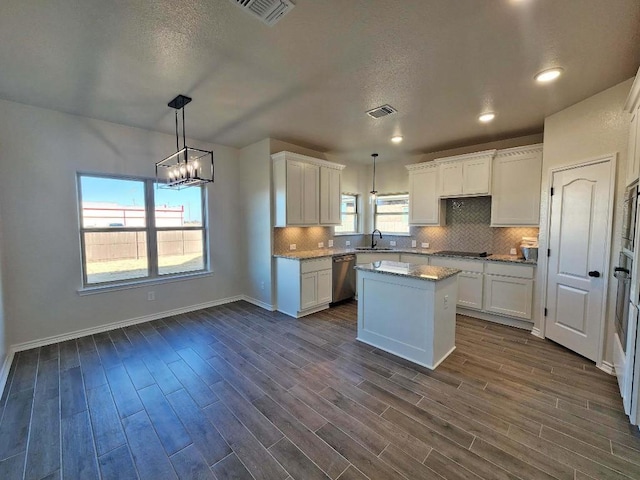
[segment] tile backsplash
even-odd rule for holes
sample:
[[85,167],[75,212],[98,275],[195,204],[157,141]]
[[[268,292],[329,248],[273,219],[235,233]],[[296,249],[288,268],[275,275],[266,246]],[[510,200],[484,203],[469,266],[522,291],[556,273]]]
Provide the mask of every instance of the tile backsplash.
[[[418,248],[424,242],[428,242],[431,250],[452,250],[481,252],[485,251],[497,254],[509,254],[511,248],[518,248],[523,236],[534,237],[538,235],[538,227],[490,227],[491,205],[491,197],[472,197],[446,200],[446,225],[439,227],[411,227],[409,236],[384,235],[382,240],[376,239],[379,246],[390,246],[390,241],[396,241],[396,248],[411,248],[411,241],[416,240]],[[289,227],[287,228],[274,228],[274,238],[273,247],[274,253],[283,253],[289,251],[289,244],[296,244],[296,250],[307,250],[318,249],[318,242],[323,242],[326,248],[329,240],[334,240],[334,248],[345,248],[347,240],[351,241],[351,247],[368,244],[370,240],[369,235],[333,236],[333,227]]]

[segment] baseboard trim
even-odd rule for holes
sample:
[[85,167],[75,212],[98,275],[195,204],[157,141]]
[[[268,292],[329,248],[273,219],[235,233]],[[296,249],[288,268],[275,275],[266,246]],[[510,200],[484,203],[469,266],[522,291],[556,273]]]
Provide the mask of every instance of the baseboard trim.
[[598,368],[606,373],[610,375],[614,375],[615,373],[614,365],[611,363],[606,361],[602,361],[601,365],[597,365]]
[[540,329],[536,327],[533,327],[531,334],[539,338],[543,339],[545,338]]
[[483,320],[508,326],[531,331],[533,324],[531,321],[516,319],[517,318],[506,317],[464,308],[458,306],[455,313],[467,316]]
[[230,297],[171,310],[115,322],[98,326],[74,331],[68,333],[22,343],[10,346],[10,351],[17,352],[27,350],[82,337],[112,330],[159,319],[225,304],[237,301],[244,300],[244,295],[239,295]]
[[254,298],[246,295],[242,295],[242,299],[247,302],[264,309],[270,311],[275,311],[276,309],[277,308],[273,305]]
[[15,353],[15,351],[10,347],[6,353],[4,361],[0,370],[0,396],[4,393],[10,370]]

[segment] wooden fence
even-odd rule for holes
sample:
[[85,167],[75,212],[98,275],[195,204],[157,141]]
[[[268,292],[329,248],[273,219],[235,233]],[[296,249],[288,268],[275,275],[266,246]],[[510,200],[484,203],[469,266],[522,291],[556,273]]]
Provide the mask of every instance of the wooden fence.
[[[86,232],[85,239],[86,262],[91,262],[146,258],[146,232]],[[182,255],[202,252],[202,243],[203,237],[201,231],[189,230],[185,231],[158,231],[158,253],[160,257],[165,256]]]

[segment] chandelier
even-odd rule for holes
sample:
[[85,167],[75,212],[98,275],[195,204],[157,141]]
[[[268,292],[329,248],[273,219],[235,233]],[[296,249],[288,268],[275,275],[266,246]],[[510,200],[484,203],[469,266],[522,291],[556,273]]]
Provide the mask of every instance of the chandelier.
[[[156,181],[159,188],[180,189],[214,182],[214,173],[213,152],[186,146],[186,140],[184,107],[193,100],[185,95],[179,95],[167,105],[175,110],[176,146],[176,152],[162,160],[156,163]],[[179,111],[182,111],[182,147],[180,150],[179,127]]]

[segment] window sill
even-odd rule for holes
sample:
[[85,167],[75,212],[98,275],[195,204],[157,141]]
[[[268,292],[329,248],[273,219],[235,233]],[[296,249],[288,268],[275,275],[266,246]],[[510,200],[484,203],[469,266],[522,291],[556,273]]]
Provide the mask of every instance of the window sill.
[[138,280],[133,280],[129,282],[115,284],[95,286],[83,287],[77,290],[78,295],[82,296],[91,295],[115,291],[126,290],[151,286],[161,284],[179,282],[184,280],[188,280],[202,278],[212,276],[214,272],[212,271],[200,272],[189,274],[179,275],[163,278],[162,277],[150,279]]

